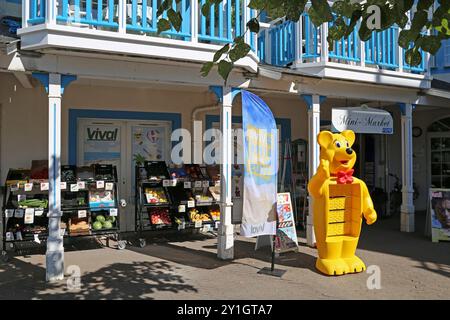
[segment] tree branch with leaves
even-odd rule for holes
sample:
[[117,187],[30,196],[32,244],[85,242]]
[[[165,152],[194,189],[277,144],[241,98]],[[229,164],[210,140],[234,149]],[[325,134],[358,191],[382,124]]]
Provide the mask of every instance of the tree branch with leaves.
[[[201,70],[202,76],[207,76],[216,65],[218,72],[226,82],[236,62],[246,56],[252,48],[245,41],[245,36],[247,32],[258,34],[260,29],[260,14],[265,11],[271,19],[285,18],[290,21],[297,22],[303,13],[307,13],[314,25],[318,27],[325,23],[330,23],[327,40],[330,48],[332,50],[334,42],[350,35],[359,26],[358,33],[361,41],[367,41],[373,36],[374,32],[380,32],[396,25],[402,29],[398,37],[398,45],[406,50],[405,55],[405,60],[408,65],[417,66],[422,62],[421,50],[435,55],[440,48],[442,40],[450,38],[450,0],[436,0],[438,6],[434,6],[434,0],[369,0],[365,1],[343,0],[336,1],[331,4],[324,0],[250,0],[248,7],[259,11],[258,15],[247,22],[244,34],[234,38],[233,43],[228,43],[215,53],[213,60],[205,63]],[[156,16],[160,17],[166,11],[167,18],[158,18],[158,34],[172,28],[180,32],[182,21],[182,15],[172,8],[172,0],[164,0],[158,9]],[[201,15],[208,17],[211,6],[220,4],[224,0],[206,0],[201,9]],[[379,25],[374,28],[373,19],[378,19]],[[415,8],[413,18],[409,19],[409,13]],[[177,5],[182,0],[176,0]]]

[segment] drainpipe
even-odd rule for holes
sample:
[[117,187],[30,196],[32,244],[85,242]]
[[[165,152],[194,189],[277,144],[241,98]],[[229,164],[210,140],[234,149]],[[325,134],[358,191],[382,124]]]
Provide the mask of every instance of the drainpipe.
[[[197,115],[202,112],[211,111],[216,110],[220,105],[216,103],[217,104],[213,104],[202,106],[197,107],[193,110],[191,118],[191,135],[193,135],[192,144],[192,150],[191,154],[192,158],[192,164],[202,164],[203,160],[203,152],[202,154],[203,146],[203,136],[202,132],[203,132],[202,124],[200,121],[196,121]],[[196,148],[197,145],[200,148]]]

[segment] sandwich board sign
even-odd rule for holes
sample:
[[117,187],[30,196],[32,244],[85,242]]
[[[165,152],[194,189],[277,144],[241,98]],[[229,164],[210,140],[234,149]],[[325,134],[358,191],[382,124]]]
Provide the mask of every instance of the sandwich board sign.
[[[277,227],[275,239],[275,251],[277,254],[289,251],[298,251],[298,241],[295,224],[294,215],[292,207],[291,197],[289,192],[285,193],[277,193]],[[258,236],[256,242],[255,250],[267,246],[271,246],[273,251],[272,236],[268,235]]]
[[298,241],[294,218],[290,193],[277,193],[277,213],[278,217],[277,222],[277,231],[275,241],[275,252],[280,253],[290,251],[298,251]]

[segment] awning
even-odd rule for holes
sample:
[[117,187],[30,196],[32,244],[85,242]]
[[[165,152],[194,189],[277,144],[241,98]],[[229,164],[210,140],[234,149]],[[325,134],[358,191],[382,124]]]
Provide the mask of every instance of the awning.
[[391,114],[384,110],[372,108],[366,106],[345,108],[332,108],[332,130],[340,132],[346,130],[352,130],[356,133],[385,134],[393,134],[393,120]]

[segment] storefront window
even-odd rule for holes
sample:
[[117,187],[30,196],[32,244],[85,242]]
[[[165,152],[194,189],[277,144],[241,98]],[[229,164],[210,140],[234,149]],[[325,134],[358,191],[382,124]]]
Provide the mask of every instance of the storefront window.
[[430,158],[431,180],[432,187],[439,188],[450,188],[450,117],[433,122],[428,129],[430,136],[429,144],[430,150]]

